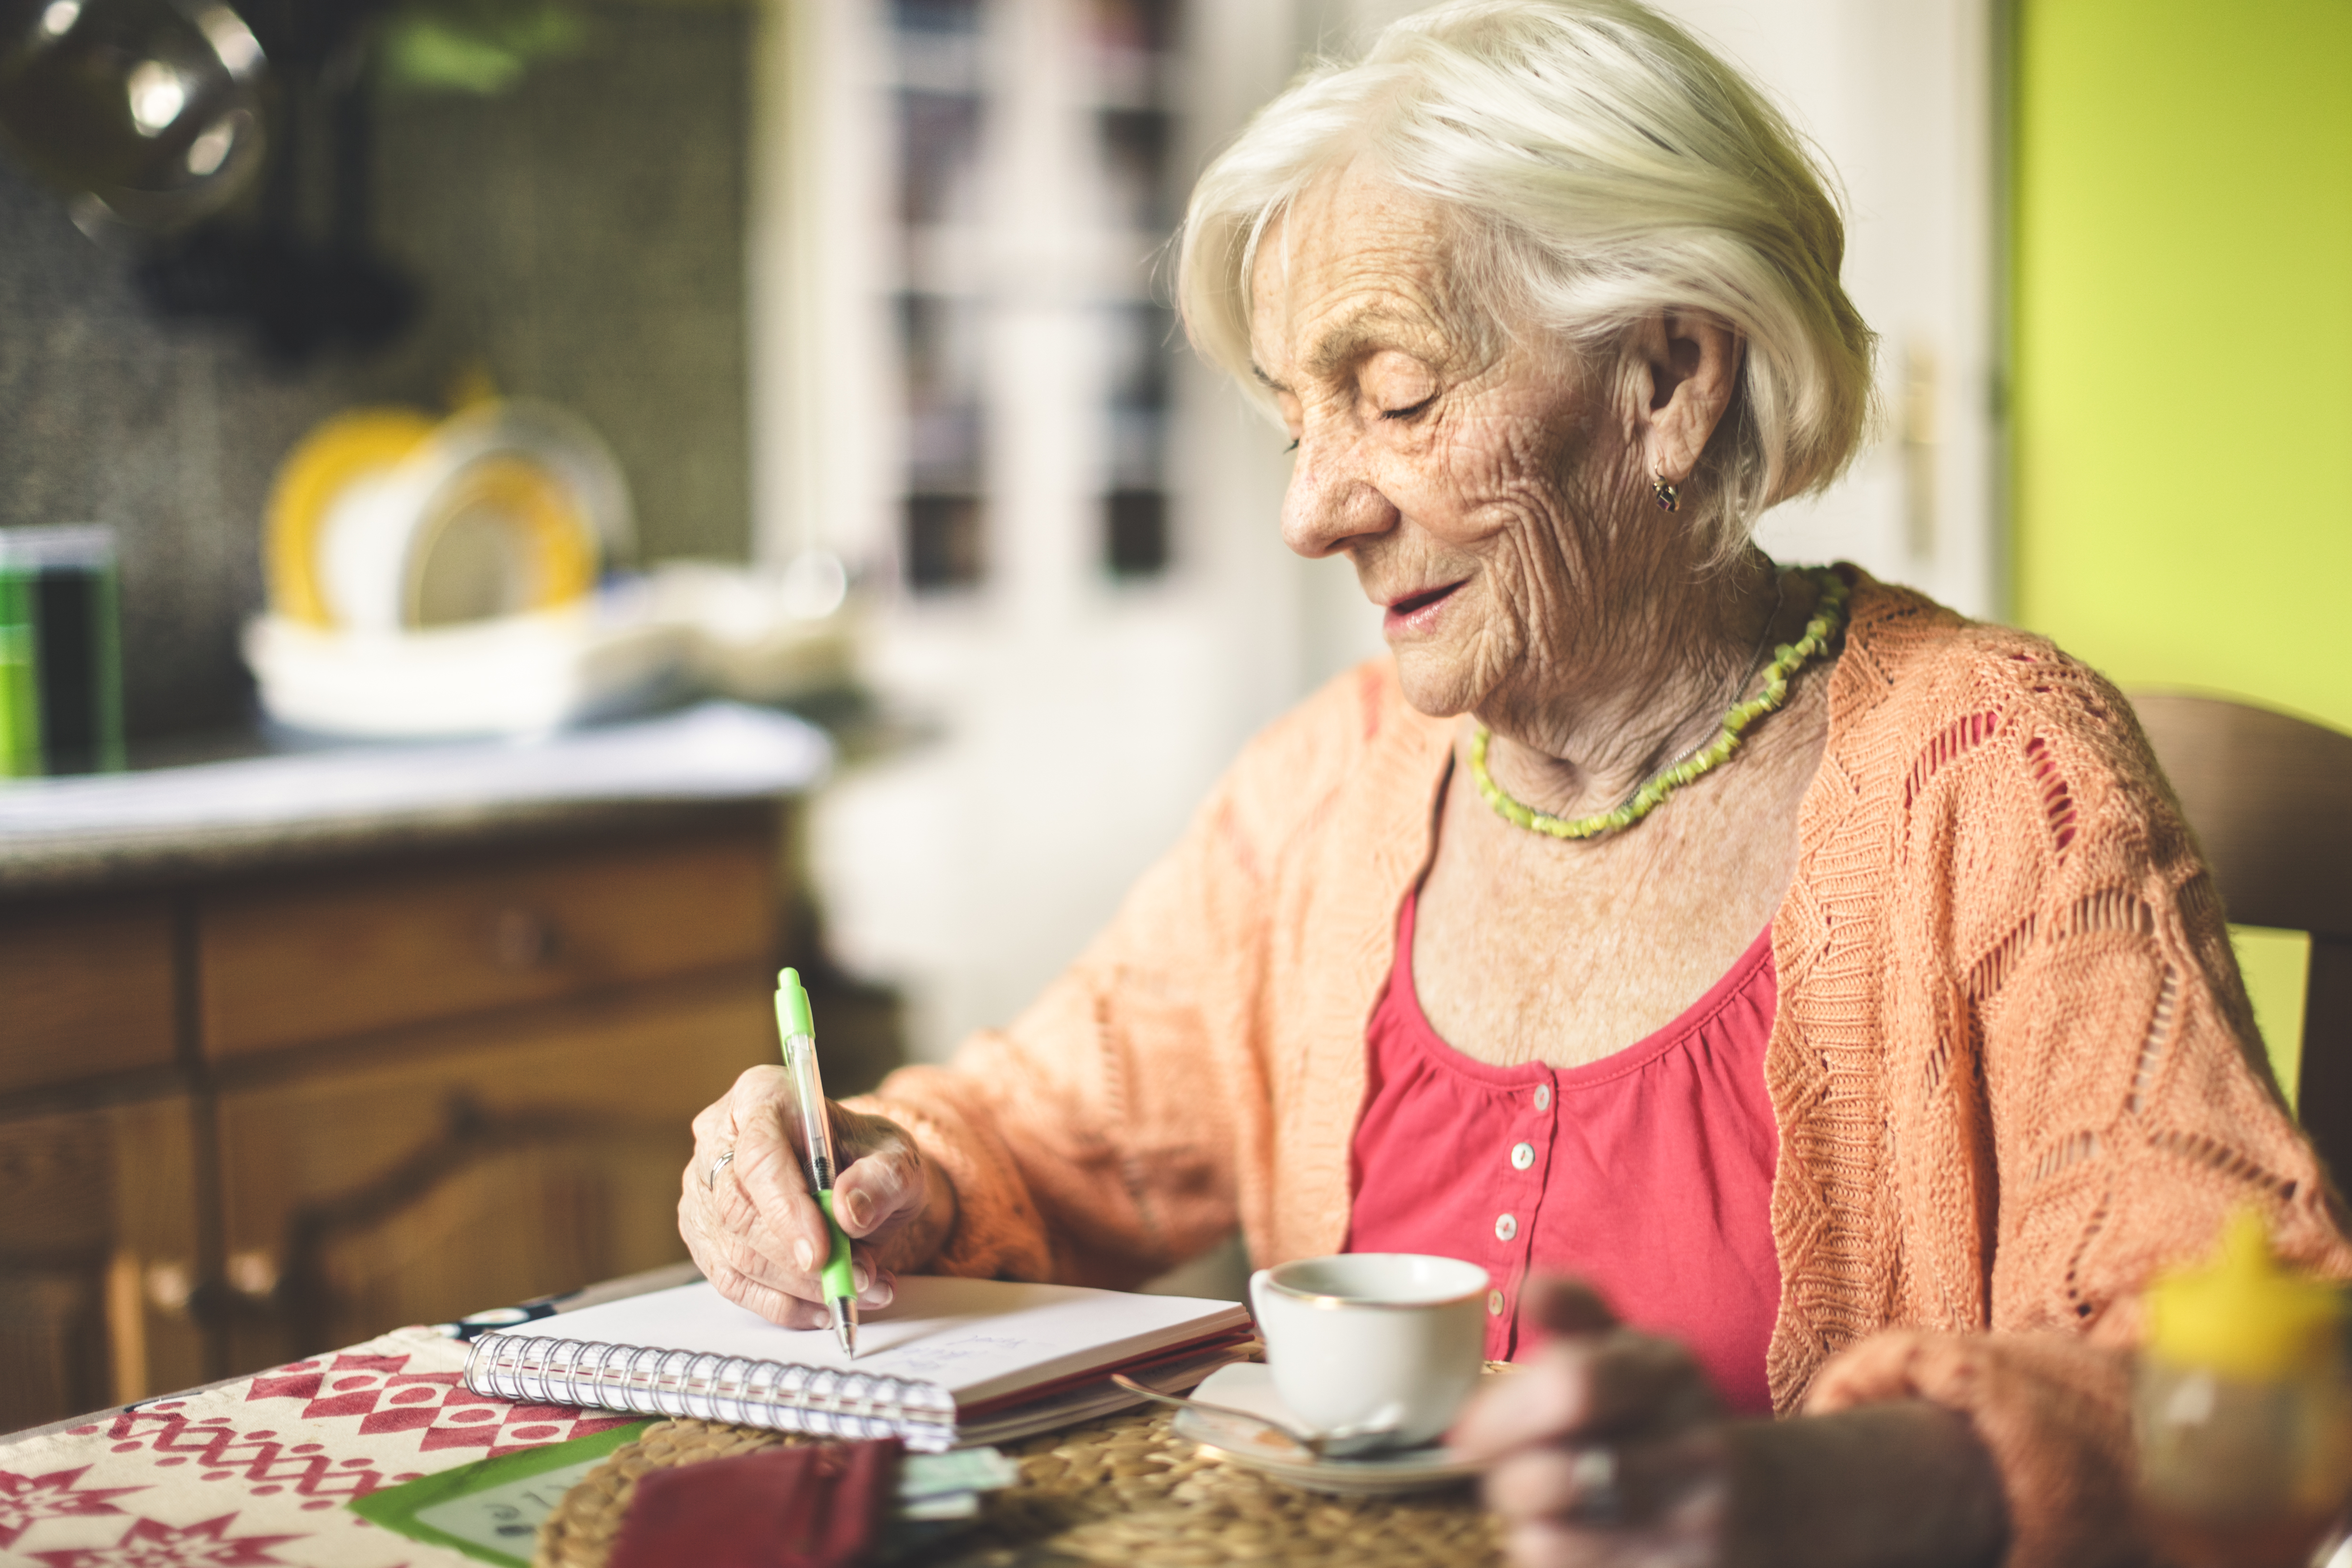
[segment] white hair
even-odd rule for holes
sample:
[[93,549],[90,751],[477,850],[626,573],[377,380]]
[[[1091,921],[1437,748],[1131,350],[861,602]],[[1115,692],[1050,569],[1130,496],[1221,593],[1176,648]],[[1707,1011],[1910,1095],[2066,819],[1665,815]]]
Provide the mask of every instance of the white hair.
[[1251,279],[1261,238],[1307,189],[1351,166],[1435,202],[1453,222],[1449,281],[1481,319],[1453,325],[1485,339],[1550,336],[1601,371],[1622,355],[1631,330],[1664,310],[1705,310],[1737,332],[1744,347],[1737,391],[1687,486],[1692,526],[1710,533],[1717,559],[1736,553],[1766,507],[1833,482],[1855,453],[1871,410],[1874,337],[1840,286],[1845,226],[1824,166],[1756,87],[1671,22],[1633,0],[1458,0],[1405,17],[1384,29],[1360,63],[1316,65],[1260,112],[1198,181],[1179,242],[1177,295],[1194,346],[1271,405],[1254,376],[1250,349]]

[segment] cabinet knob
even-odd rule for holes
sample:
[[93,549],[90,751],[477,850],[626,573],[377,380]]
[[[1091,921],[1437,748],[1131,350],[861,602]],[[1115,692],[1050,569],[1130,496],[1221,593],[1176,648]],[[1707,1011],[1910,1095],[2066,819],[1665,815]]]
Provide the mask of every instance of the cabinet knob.
[[143,1279],[147,1301],[154,1309],[167,1313],[181,1314],[188,1312],[196,1289],[193,1271],[186,1262],[180,1260],[163,1260],[147,1264]]
[[257,1249],[232,1252],[226,1260],[226,1270],[230,1286],[238,1294],[254,1300],[265,1300],[277,1291],[280,1272],[276,1258],[267,1250]]
[[489,946],[493,960],[501,969],[524,970],[544,967],[554,960],[560,946],[560,934],[555,921],[541,913],[525,908],[510,907],[499,910],[491,921]]

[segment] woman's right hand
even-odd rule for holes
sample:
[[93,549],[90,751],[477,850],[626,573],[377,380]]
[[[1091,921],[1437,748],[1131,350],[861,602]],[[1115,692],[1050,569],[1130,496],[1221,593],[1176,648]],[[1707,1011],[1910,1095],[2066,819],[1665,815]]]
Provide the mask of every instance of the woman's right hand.
[[[805,1329],[830,1325],[818,1278],[831,1244],[824,1215],[810,1194],[794,1127],[798,1118],[788,1075],[777,1065],[746,1070],[727,1094],[694,1118],[695,1152],[682,1176],[679,1229],[698,1269],[726,1298],[785,1327]],[[924,1160],[911,1134],[887,1118],[859,1114],[828,1102],[836,1166],[835,1212],[852,1241],[853,1271],[861,1308],[884,1307],[894,1296],[896,1272],[921,1267],[939,1250],[954,1221],[953,1184]]]

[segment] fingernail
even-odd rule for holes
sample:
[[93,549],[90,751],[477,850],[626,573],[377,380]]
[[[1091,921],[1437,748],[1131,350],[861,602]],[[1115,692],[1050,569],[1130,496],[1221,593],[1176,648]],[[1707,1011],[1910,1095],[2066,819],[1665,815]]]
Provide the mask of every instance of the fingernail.
[[871,1281],[871,1274],[864,1264],[853,1264],[853,1285],[857,1291],[864,1292],[869,1288]]
[[814,1255],[811,1245],[805,1239],[794,1241],[793,1252],[796,1265],[803,1273],[813,1271],[814,1265]]
[[896,1296],[892,1281],[886,1280],[878,1280],[869,1288],[860,1291],[859,1304],[863,1307],[878,1309],[889,1305]]
[[841,1206],[846,1224],[862,1230],[866,1227],[871,1205],[863,1192],[853,1191],[841,1197]]

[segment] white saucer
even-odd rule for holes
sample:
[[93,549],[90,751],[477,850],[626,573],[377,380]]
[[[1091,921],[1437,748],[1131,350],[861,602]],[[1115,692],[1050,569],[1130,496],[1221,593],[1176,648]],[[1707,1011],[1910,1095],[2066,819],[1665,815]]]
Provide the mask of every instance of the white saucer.
[[[1199,1444],[1202,1451],[1306,1490],[1338,1495],[1375,1495],[1427,1490],[1457,1482],[1476,1473],[1476,1466],[1440,1445],[1348,1458],[1303,1458],[1270,1433],[1265,1448],[1236,1440],[1198,1412],[1182,1409],[1171,1425],[1175,1435]],[[1276,1394],[1268,1367],[1256,1362],[1223,1366],[1192,1391],[1192,1398],[1265,1416],[1296,1430],[1307,1430],[1309,1424],[1291,1413]]]

